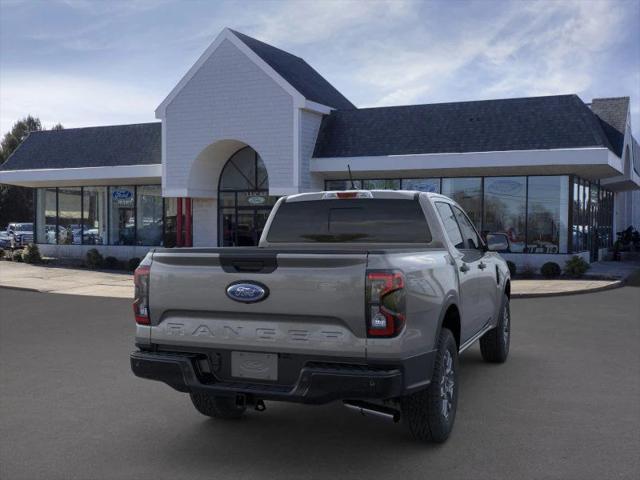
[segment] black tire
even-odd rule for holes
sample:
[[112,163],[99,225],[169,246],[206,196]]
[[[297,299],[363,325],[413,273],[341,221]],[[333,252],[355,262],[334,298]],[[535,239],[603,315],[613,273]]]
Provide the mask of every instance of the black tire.
[[508,357],[510,345],[510,338],[511,324],[509,298],[504,294],[499,320],[496,327],[486,333],[480,340],[481,353],[484,360],[491,363],[504,363]]
[[453,335],[450,330],[443,328],[439,336],[434,369],[430,385],[425,389],[406,396],[401,399],[401,409],[403,418],[414,438],[420,441],[442,443],[447,439],[453,427],[457,408],[458,388],[458,348]]
[[246,407],[238,407],[235,402],[235,397],[217,396],[204,393],[191,393],[190,396],[194,407],[202,414],[213,418],[224,419],[240,419],[244,414]]

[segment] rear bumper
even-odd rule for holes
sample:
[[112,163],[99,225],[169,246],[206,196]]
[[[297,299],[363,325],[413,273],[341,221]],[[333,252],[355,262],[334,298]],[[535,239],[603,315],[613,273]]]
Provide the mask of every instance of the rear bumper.
[[243,394],[254,398],[316,404],[320,404],[342,399],[386,399],[399,397],[406,391],[402,368],[382,368],[353,365],[322,363],[310,363],[302,368],[294,386],[269,384],[218,381],[212,376],[198,374],[196,362],[200,356],[196,354],[179,353],[181,354],[137,351],[131,354],[131,365],[133,373],[138,377],[161,381],[182,392],[204,392],[219,395],[230,395]]

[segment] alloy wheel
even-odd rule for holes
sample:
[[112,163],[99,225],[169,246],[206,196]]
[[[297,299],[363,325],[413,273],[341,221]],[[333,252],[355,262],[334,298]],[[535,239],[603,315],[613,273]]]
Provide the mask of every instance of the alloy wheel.
[[453,362],[453,358],[450,351],[446,349],[443,361],[443,372],[440,383],[441,411],[445,418],[449,418],[453,405],[453,401],[455,382],[455,375]]

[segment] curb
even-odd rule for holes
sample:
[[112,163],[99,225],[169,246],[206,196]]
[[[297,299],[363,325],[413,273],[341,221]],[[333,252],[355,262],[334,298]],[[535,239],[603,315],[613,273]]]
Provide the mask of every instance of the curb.
[[593,293],[615,289],[625,286],[625,281],[619,280],[611,284],[603,286],[585,289],[557,292],[537,293],[513,293],[510,298],[515,299],[538,298],[545,297],[554,297],[574,295]]
[[63,295],[98,298],[107,299],[116,299],[133,300],[133,294],[125,296],[109,294],[110,295],[89,294],[56,290],[45,290],[27,287],[21,287],[5,285],[0,285],[0,290],[4,289],[7,290],[22,291],[36,293],[48,294]]
[[44,293],[40,290],[35,288],[25,287],[21,287],[5,285],[0,285],[0,289],[16,290],[21,291],[27,291],[31,292]]
[[[574,295],[593,293],[620,288],[624,286],[626,282],[623,280],[619,280],[609,285],[585,289],[557,292],[535,293],[512,293],[511,298],[516,299],[542,298],[547,297],[556,297]],[[0,285],[0,289],[34,292],[41,293],[57,293],[61,294],[61,292],[50,292],[28,287],[21,287],[5,285]],[[123,298],[121,297],[93,295],[84,295],[105,298]]]

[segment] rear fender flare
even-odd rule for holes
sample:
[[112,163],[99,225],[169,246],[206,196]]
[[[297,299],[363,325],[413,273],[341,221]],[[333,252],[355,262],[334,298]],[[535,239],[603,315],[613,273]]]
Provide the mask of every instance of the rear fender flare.
[[[438,328],[436,334],[434,338],[434,344],[433,348],[435,348],[442,329],[443,324],[446,314],[448,310],[451,306],[456,306],[461,315],[458,296],[456,292],[452,291],[445,295],[440,312],[438,322]],[[462,318],[460,318],[461,328],[462,330]]]

